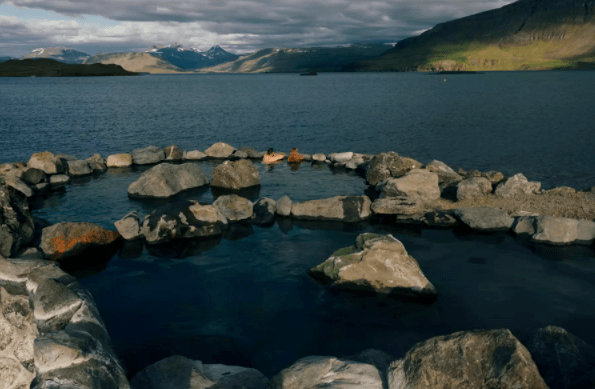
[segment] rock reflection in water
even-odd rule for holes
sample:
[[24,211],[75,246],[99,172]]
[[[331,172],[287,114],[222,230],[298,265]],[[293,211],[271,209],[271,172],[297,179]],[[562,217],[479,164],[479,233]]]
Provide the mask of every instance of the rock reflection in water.
[[161,244],[147,244],[146,248],[149,254],[157,257],[173,259],[184,258],[191,256],[197,256],[204,252],[209,250],[219,245],[221,241],[221,236],[216,236],[214,237],[184,239],[180,239]]

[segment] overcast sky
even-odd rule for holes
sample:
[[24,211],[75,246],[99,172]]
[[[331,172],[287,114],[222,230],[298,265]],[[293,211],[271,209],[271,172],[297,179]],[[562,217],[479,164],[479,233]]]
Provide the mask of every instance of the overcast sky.
[[392,43],[409,36],[417,35],[438,23],[506,5],[513,1],[503,0],[265,0],[170,0],[166,2],[154,0],[20,0],[6,1],[0,0],[0,55],[21,56],[38,47],[64,47],[75,48],[90,54],[121,51],[142,51],[153,45],[166,45],[176,42],[187,47],[196,47],[205,50],[214,45],[219,45],[230,52],[245,53],[267,47],[303,47],[319,45],[340,45],[354,43],[381,42]]

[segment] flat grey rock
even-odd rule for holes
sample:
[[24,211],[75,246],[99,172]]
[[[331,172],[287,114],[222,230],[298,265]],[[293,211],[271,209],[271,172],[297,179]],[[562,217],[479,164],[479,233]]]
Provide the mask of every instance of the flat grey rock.
[[203,152],[210,158],[225,159],[229,158],[233,153],[236,149],[232,146],[223,142],[219,142],[214,144]]
[[429,202],[439,199],[441,194],[439,184],[438,175],[427,170],[415,169],[406,174],[404,177],[396,178],[388,178],[382,189],[381,198],[391,197],[405,197],[414,200]]
[[253,213],[253,207],[251,201],[238,195],[232,194],[230,195],[224,195],[219,197],[213,204],[226,218],[230,222],[238,222],[244,220],[250,219]]
[[246,159],[242,159],[237,161],[226,161],[219,165],[213,170],[211,180],[211,186],[214,187],[229,189],[241,189],[260,185],[260,175],[258,171],[251,161]]
[[141,223],[137,211],[132,211],[120,220],[114,223],[116,228],[125,240],[134,240],[138,239],[142,237],[141,228]]
[[487,178],[481,177],[473,177],[465,179],[459,182],[457,186],[457,201],[485,197],[492,192],[492,186],[490,182]]
[[363,363],[352,361],[343,361],[334,357],[322,356],[309,356],[298,360],[291,366],[283,370],[270,380],[269,389],[304,389],[308,388],[345,389],[383,389],[381,376],[377,368],[370,364]]
[[128,188],[128,195],[133,198],[168,198],[186,190],[201,187],[209,184],[208,179],[200,167],[194,163],[185,163],[178,165],[164,163],[155,166],[141,174],[138,180],[130,184]]
[[58,174],[50,176],[50,178],[49,182],[52,189],[56,189],[64,186],[70,183],[71,181],[70,177],[66,175]]
[[535,223],[535,232],[531,237],[532,240],[539,242],[555,245],[562,245],[574,243],[578,236],[578,220],[566,218],[549,216],[539,216],[534,219]]
[[128,167],[132,165],[133,165],[133,160],[131,154],[123,153],[121,154],[109,155],[106,161],[106,166],[109,167]]
[[147,146],[149,147],[136,149],[132,151],[131,155],[133,163],[137,165],[154,164],[158,163],[165,160],[165,154],[163,150],[155,146]]
[[351,222],[357,222],[369,219],[372,213],[370,208],[371,202],[367,196],[336,196],[331,198],[294,203],[291,205],[291,216],[298,219],[313,220],[322,220]]
[[80,177],[92,175],[93,171],[90,166],[88,162],[80,160],[71,160],[66,162],[66,166],[67,174],[72,177]]
[[529,195],[537,193],[541,187],[541,182],[529,182],[523,174],[519,173],[515,175],[498,184],[494,192],[494,194],[501,197],[508,198],[521,195]]
[[454,211],[455,216],[463,223],[474,230],[487,231],[509,230],[512,226],[514,222],[514,218],[510,217],[507,212],[497,208],[477,207],[479,208],[461,208]]

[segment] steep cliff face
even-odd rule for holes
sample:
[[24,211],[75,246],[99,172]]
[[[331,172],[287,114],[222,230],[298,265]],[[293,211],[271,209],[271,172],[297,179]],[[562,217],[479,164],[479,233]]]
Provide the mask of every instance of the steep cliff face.
[[375,60],[361,62],[355,65],[355,70],[509,70],[595,67],[595,0],[521,0],[503,7],[440,24],[418,36],[399,41],[392,50]]

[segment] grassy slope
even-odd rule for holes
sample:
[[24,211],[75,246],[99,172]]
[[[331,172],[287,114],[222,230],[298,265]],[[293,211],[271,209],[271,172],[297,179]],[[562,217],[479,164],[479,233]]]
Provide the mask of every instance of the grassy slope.
[[110,65],[96,64],[90,65],[70,64],[66,64],[50,59],[27,59],[23,60],[10,60],[0,64],[0,76],[5,77],[24,77],[33,76],[44,77],[67,76],[116,76],[137,75],[137,73],[129,72],[116,65]]
[[148,53],[142,52],[140,53],[115,53],[99,54],[91,57],[85,61],[85,64],[99,63],[108,64],[116,64],[129,71],[144,73],[162,74],[183,73],[190,73],[179,68],[166,61],[156,57]]
[[531,8],[531,1],[522,1],[500,9],[439,25],[421,36],[408,39],[378,59],[360,62],[354,65],[354,70],[367,71],[438,70],[480,70],[575,69],[595,69],[595,21],[591,12],[587,9],[583,16],[576,7],[569,12],[570,16],[564,14],[564,1],[557,1],[554,7],[543,1]]

